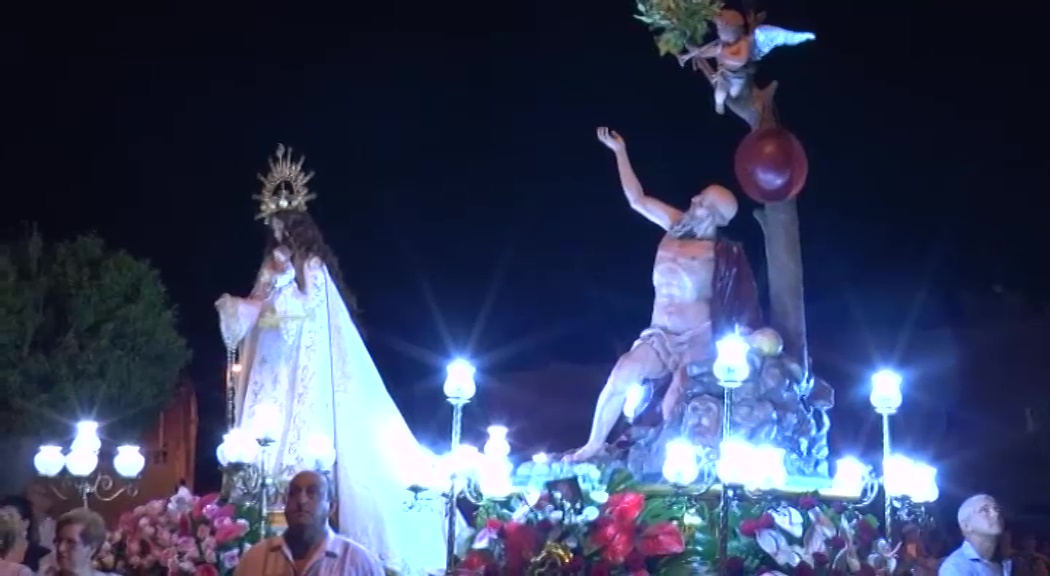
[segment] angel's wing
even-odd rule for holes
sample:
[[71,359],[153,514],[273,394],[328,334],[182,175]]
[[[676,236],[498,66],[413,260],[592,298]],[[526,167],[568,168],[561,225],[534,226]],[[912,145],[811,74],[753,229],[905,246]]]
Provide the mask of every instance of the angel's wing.
[[792,46],[815,39],[815,34],[808,32],[797,32],[770,25],[760,25],[755,28],[752,52],[752,60],[758,61],[774,49],[781,46]]

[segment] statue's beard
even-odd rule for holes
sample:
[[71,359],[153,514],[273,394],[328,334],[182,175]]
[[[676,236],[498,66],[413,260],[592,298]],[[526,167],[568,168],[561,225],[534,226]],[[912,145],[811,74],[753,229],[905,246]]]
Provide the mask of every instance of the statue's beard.
[[713,227],[706,225],[708,224],[705,220],[687,213],[668,230],[668,234],[675,239],[713,240],[715,237]]

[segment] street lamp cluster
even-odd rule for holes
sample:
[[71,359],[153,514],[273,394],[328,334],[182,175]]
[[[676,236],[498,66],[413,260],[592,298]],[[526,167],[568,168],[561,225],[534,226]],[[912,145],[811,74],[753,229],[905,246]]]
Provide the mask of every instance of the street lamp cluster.
[[[717,459],[710,458],[707,450],[693,445],[682,439],[673,440],[666,445],[663,475],[672,484],[704,491],[712,487],[716,479],[721,482],[719,557],[726,557],[729,529],[727,512],[740,487],[745,491],[774,491],[784,489],[788,481],[784,449],[768,445],[755,445],[733,435],[731,415],[733,407],[732,394],[750,376],[749,345],[739,334],[733,334],[716,343],[718,355],[712,368],[724,391],[722,419],[723,439],[719,447]],[[882,419],[882,474],[878,477],[872,469],[855,458],[845,458],[837,461],[836,472],[828,491],[836,496],[852,499],[862,506],[870,505],[881,491],[884,504],[883,519],[887,532],[892,524],[895,507],[903,515],[910,514],[910,504],[925,504],[935,501],[939,494],[934,467],[891,452],[889,417],[897,412],[903,401],[900,376],[891,370],[881,370],[872,375],[870,402]]]
[[[704,450],[679,439],[669,442],[665,451],[664,477],[671,483],[685,485],[696,483],[706,465],[714,467],[717,478],[724,483],[765,489],[783,488],[787,477],[784,460],[786,450],[768,445],[753,445],[734,435],[727,425],[725,438],[720,445],[717,460],[706,459]],[[875,479],[891,497],[906,497],[917,503],[933,502],[938,496],[935,467],[892,453],[889,438],[889,416],[896,413],[902,404],[901,377],[890,370],[881,370],[872,376],[871,404],[883,420],[883,475]],[[732,335],[717,343],[719,355],[714,365],[715,374],[728,394],[722,415],[727,416],[732,412],[731,390],[738,388],[750,374],[747,342],[738,335]],[[855,458],[849,457],[838,460],[830,492],[848,497],[861,497],[866,482],[873,478],[872,469]]]
[[[271,494],[273,485],[272,472],[269,468],[269,450],[276,442],[281,430],[281,415],[279,407],[274,404],[263,404],[256,407],[253,421],[254,425],[251,429],[233,428],[223,436],[223,442],[216,448],[216,456],[223,469],[227,485],[224,491],[228,497],[244,497],[257,504],[262,512],[262,534],[268,534],[270,507],[276,495]],[[308,437],[304,445],[304,452],[313,469],[325,472],[332,470],[336,460],[336,452],[331,439],[324,435],[316,434]]]
[[[445,504],[447,521],[446,540],[446,569],[450,574],[454,569],[455,563],[457,500],[468,488],[465,484],[465,477],[468,466],[467,461],[462,457],[463,449],[461,445],[463,407],[472,400],[477,390],[475,379],[476,369],[466,360],[456,359],[447,366],[443,391],[453,411],[451,437],[449,458],[451,462],[450,471],[450,488],[445,496],[446,500]],[[504,428],[503,439],[506,442],[506,432]],[[509,444],[507,451],[509,456]]]
[[119,445],[112,461],[112,466],[117,475],[126,482],[120,487],[112,476],[97,471],[100,461],[99,456],[102,446],[98,423],[93,421],[83,421],[76,424],[76,433],[67,453],[59,445],[41,445],[33,460],[34,466],[39,475],[56,481],[48,484],[52,492],[61,499],[73,497],[65,492],[73,492],[81,501],[84,508],[89,506],[89,497],[108,502],[124,494],[134,496],[137,492],[137,481],[145,466],[145,458],[137,445]]

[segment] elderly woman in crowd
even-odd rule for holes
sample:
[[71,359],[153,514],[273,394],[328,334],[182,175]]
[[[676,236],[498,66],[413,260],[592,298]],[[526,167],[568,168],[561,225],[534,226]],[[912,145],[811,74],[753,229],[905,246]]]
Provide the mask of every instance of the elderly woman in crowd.
[[80,508],[65,513],[57,520],[53,554],[45,560],[46,566],[38,573],[42,576],[106,576],[106,573],[94,570],[92,560],[105,540],[107,533],[103,517],[87,508]]
[[36,528],[33,511],[29,500],[23,496],[12,495],[0,499],[0,509],[15,514],[19,519],[19,526],[15,544],[4,558],[9,561],[24,565],[34,572],[40,569],[40,561],[50,553],[50,549],[36,541]]
[[0,576],[32,576],[33,572],[28,568],[18,563],[7,560],[6,558],[14,546],[22,529],[20,520],[18,515],[8,510],[0,510]]

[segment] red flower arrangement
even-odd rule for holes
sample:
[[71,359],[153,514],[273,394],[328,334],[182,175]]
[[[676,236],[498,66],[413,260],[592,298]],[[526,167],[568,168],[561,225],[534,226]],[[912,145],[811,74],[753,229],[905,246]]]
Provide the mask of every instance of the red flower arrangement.
[[631,552],[637,552],[644,558],[663,556],[681,553],[685,548],[683,535],[677,525],[667,521],[655,523],[639,529],[637,522],[645,507],[645,496],[636,492],[621,492],[610,496],[604,507],[603,513],[596,521],[590,533],[590,539],[601,552],[601,558],[613,566],[624,564]]
[[[630,576],[716,572],[721,560],[716,557],[718,514],[696,497],[664,492],[649,494],[639,490],[629,476],[618,472],[608,483],[595,486],[568,499],[551,486],[565,485],[564,480],[548,484],[547,490],[534,490],[504,500],[484,502],[476,515],[471,547],[457,567],[461,574],[479,576],[529,576],[543,574]],[[883,567],[893,562],[894,551],[879,536],[874,519],[840,505],[824,506],[814,497],[806,495],[793,504],[737,503],[730,511],[730,525],[736,528],[729,542],[728,572],[736,576],[769,576],[852,575],[875,573],[872,565]]]
[[601,575],[624,574],[643,576],[656,572],[663,561],[682,554],[686,549],[685,536],[680,522],[673,513],[669,513],[663,499],[624,489],[609,494],[605,489],[625,488],[627,478],[622,477],[610,486],[586,492],[573,490],[578,498],[570,500],[556,490],[535,491],[507,501],[485,503],[478,514],[471,548],[457,568],[464,573],[480,575],[550,573]]

